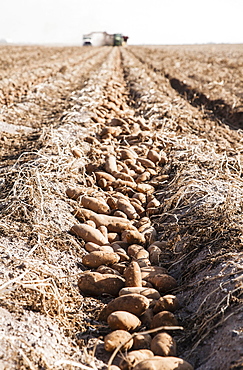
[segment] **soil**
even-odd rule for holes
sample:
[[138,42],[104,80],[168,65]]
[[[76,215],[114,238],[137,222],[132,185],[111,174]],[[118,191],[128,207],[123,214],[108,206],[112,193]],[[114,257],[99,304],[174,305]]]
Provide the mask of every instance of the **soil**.
[[[77,221],[74,212],[77,202],[67,197],[66,190],[69,186],[88,188],[94,186],[94,175],[86,169],[88,164],[102,165],[107,148],[114,150],[119,145],[128,146],[127,136],[122,134],[116,142],[112,137],[102,138],[101,131],[114,117],[128,122],[130,142],[142,151],[156,142],[168,157],[168,163],[160,169],[161,180],[156,182],[154,194],[160,202],[159,212],[151,217],[158,239],[166,243],[159,261],[179,283],[173,292],[179,299],[181,308],[175,313],[179,323],[185,329],[175,334],[179,356],[200,370],[243,369],[242,251],[243,235],[242,211],[243,187],[242,175],[243,152],[243,45],[150,46],[104,47],[99,48],[69,47],[13,46],[1,46],[0,71],[0,283],[0,369],[74,369],[78,368],[105,369],[110,356],[103,348],[104,335],[109,332],[109,327],[98,319],[99,313],[111,296],[89,297],[80,294],[77,284],[78,278],[86,268],[82,263],[82,257],[85,253],[84,241],[70,234],[70,229]],[[137,130],[137,122],[142,122],[143,129]],[[78,157],[73,155],[75,148],[80,152]]]

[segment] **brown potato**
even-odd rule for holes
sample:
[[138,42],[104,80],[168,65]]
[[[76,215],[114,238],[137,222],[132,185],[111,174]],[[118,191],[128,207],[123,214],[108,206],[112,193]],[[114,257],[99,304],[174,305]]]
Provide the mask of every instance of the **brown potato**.
[[130,352],[123,358],[119,364],[120,369],[123,370],[130,370],[134,368],[138,363],[146,359],[148,359],[154,357],[154,356],[153,352],[147,349],[143,349],[139,350],[135,350]]
[[145,267],[142,267],[141,270],[142,275],[142,279],[146,281],[150,278],[160,274],[167,274],[167,270],[165,268],[158,266],[149,266]]
[[70,231],[71,233],[76,235],[80,237],[86,242],[92,242],[99,245],[103,245],[108,243],[108,239],[104,237],[102,233],[98,230],[93,228],[93,227],[86,224],[82,224],[78,225],[73,225]]
[[177,287],[177,283],[175,279],[171,276],[166,274],[158,274],[158,275],[148,278],[148,281],[152,283],[155,288],[161,293],[166,293],[173,289],[174,289]]
[[152,340],[151,345],[151,350],[155,355],[162,356],[176,356],[176,344],[175,340],[167,333],[165,332],[157,334]]
[[121,276],[121,274],[116,270],[110,267],[104,265],[100,265],[97,269],[96,271],[102,274],[111,274]]
[[134,350],[143,349],[150,349],[152,339],[150,335],[148,334],[138,334],[133,338],[134,340],[133,344],[133,348]]
[[136,183],[139,184],[149,180],[151,176],[151,174],[147,171],[145,171],[136,178]]
[[132,220],[138,218],[138,215],[134,207],[128,199],[124,199],[122,198],[118,200],[117,205],[118,209],[126,214],[128,218]]
[[160,312],[154,316],[151,322],[151,329],[160,327],[161,326],[177,326],[178,324],[178,322],[173,313],[172,313],[168,311],[163,311],[161,312]]
[[193,368],[189,363],[184,360],[180,358],[172,357],[164,357],[156,356],[154,357],[140,362],[132,369],[135,370],[193,370]]
[[157,300],[153,308],[153,311],[155,314],[162,311],[166,311],[175,312],[180,306],[179,301],[176,296],[172,295],[165,295]]
[[151,264],[155,265],[159,265],[160,260],[160,256],[162,252],[160,248],[154,245],[153,245],[148,248],[149,256],[149,257]]
[[107,252],[99,251],[95,251],[83,256],[82,261],[83,265],[90,268],[96,268],[100,266],[101,265],[111,265],[115,263],[119,262],[120,258],[116,253]]
[[111,182],[115,181],[115,177],[110,174],[109,174],[106,172],[97,171],[96,173],[95,171],[95,174],[97,182],[102,179],[106,179],[104,180]]
[[138,164],[139,164],[146,168],[155,168],[155,163],[150,160],[151,159],[143,158],[137,158],[137,160]]
[[106,321],[108,316],[113,312],[116,311],[126,311],[132,313],[138,317],[142,315],[146,310],[149,306],[150,300],[145,297],[139,294],[130,294],[128,295],[124,295],[116,298],[108,303],[102,310],[100,314],[100,319],[104,321]]
[[146,203],[146,195],[142,193],[135,193],[133,196],[133,198],[138,199],[140,201],[142,205],[145,205]]
[[147,158],[153,162],[156,163],[160,162],[161,156],[159,153],[152,149],[150,149],[147,154]]
[[140,268],[137,262],[133,260],[125,270],[124,272],[125,284],[126,287],[142,287],[142,283],[141,272]]
[[128,287],[126,286],[125,288],[121,289],[120,293],[119,291],[119,296],[123,295],[136,293],[139,294],[143,295],[149,299],[158,300],[160,297],[160,295],[158,291],[152,288],[142,287]]
[[104,341],[104,347],[106,351],[111,352],[114,350],[123,343],[125,344],[121,347],[122,352],[123,351],[128,350],[132,347],[133,343],[133,340],[131,334],[126,331],[122,330],[116,330],[105,336]]
[[101,246],[91,242],[89,242],[85,244],[85,249],[89,252],[100,251],[109,252],[113,253],[114,251],[112,247],[108,245],[105,245]]
[[112,330],[120,330],[133,331],[138,328],[141,324],[141,322],[138,317],[131,313],[124,311],[115,311],[108,316],[107,321],[108,324]]
[[86,196],[82,196],[80,200],[81,204],[83,207],[91,210],[97,213],[104,214],[108,214],[110,211],[110,209],[107,203],[103,200],[99,198],[99,199],[92,197]]
[[125,230],[136,230],[134,226],[132,224],[130,220],[124,219],[120,217],[111,216],[102,214],[98,214],[90,210],[84,208],[80,208],[75,211],[76,218],[80,219],[91,220],[95,222],[96,226],[97,227],[102,226],[102,225],[107,227],[109,233],[110,232],[115,232],[119,233]]
[[70,187],[66,189],[66,195],[70,198],[75,200],[81,195],[84,193],[84,189],[82,188],[72,188]]
[[142,184],[137,184],[136,189],[137,192],[140,192],[146,194],[150,194],[154,193],[155,189],[152,185],[141,183]]
[[129,246],[127,252],[130,257],[133,257],[137,259],[148,258],[149,258],[149,252],[146,250],[140,245],[136,244],[133,244]]
[[99,296],[104,293],[109,294],[113,296],[117,296],[119,292],[124,286],[124,280],[122,277],[111,274],[103,274],[96,272],[85,271],[81,276],[78,281],[78,287],[81,294],[89,295],[94,296]]
[[145,238],[143,235],[136,230],[126,230],[122,232],[122,237],[121,235],[122,240],[128,243],[129,244],[141,244],[141,245],[145,244],[146,239]]
[[85,224],[86,224],[93,227],[94,228],[96,228],[96,226],[95,222],[91,220],[87,220],[86,222],[85,220]]
[[112,174],[118,172],[117,168],[116,157],[113,155],[108,155],[106,158],[105,164],[105,168],[106,172],[109,172],[107,173]]

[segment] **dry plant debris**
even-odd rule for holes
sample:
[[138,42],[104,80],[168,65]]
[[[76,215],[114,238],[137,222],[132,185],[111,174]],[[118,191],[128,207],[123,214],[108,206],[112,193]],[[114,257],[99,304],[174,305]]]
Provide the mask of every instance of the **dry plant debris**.
[[240,369],[243,363],[241,356],[242,327],[240,321],[242,314],[242,114],[242,45],[225,46],[93,48],[75,47],[67,48],[3,46],[0,71],[1,166],[0,171],[1,216],[0,225],[1,264],[0,268],[1,338],[0,366],[4,369],[116,369],[142,369],[146,366],[165,366],[169,369],[181,368],[190,369]]

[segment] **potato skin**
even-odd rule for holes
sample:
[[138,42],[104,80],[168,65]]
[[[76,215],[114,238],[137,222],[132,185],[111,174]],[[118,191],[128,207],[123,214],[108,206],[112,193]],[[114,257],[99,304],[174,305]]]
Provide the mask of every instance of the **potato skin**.
[[174,357],[162,357],[156,356],[150,359],[146,360],[145,360],[137,364],[133,369],[134,370],[194,370],[194,368],[186,361],[180,358]]
[[155,355],[162,356],[176,356],[176,344],[175,340],[167,333],[165,332],[157,334],[152,340],[151,345],[151,350]]
[[152,283],[155,288],[156,289],[161,293],[166,293],[173,289],[177,287],[177,283],[175,279],[171,276],[166,274],[161,274],[148,278],[148,281]]
[[78,225],[73,225],[70,231],[71,233],[76,235],[80,237],[86,242],[92,242],[99,245],[103,245],[108,243],[108,240],[103,235],[100,231],[94,228],[89,225],[85,224],[82,224]]
[[[104,341],[104,347],[106,351],[110,352],[114,350],[120,345],[123,343],[125,343],[121,348],[122,351],[128,350],[132,347],[133,343],[133,340],[131,334],[126,331],[122,330],[116,330],[105,336]],[[129,341],[126,343],[124,342]]]
[[141,322],[138,317],[128,312],[124,311],[115,311],[108,316],[107,321],[108,324],[112,330],[119,330],[132,331],[134,330],[141,325]]
[[130,370],[134,368],[134,366],[140,362],[146,359],[148,359],[154,357],[154,356],[153,352],[147,349],[142,349],[140,350],[135,350],[130,352],[123,358],[119,364],[120,369],[123,370]]
[[153,308],[153,312],[156,314],[162,311],[166,311],[175,312],[180,306],[179,301],[176,296],[172,295],[165,295],[157,300]]
[[151,329],[156,328],[162,326],[177,326],[178,324],[178,322],[174,314],[168,311],[164,311],[160,312],[153,317],[151,323]]
[[141,272],[140,268],[137,262],[136,261],[132,261],[129,265],[124,272],[125,282],[125,286],[128,287],[142,287],[142,283]]
[[117,296],[121,288],[124,287],[125,283],[123,278],[119,276],[112,274],[103,274],[96,272],[87,271],[82,274],[78,281],[78,287],[81,294],[89,295],[94,296],[99,296],[104,293],[109,294],[113,296]]
[[132,313],[138,317],[142,315],[146,310],[149,306],[150,300],[145,297],[141,295],[137,294],[128,294],[130,295],[126,295],[120,296],[108,303],[106,307],[104,307],[100,314],[100,320],[105,321],[106,321],[108,316],[113,312],[118,311],[126,311]]
[[115,263],[119,262],[120,258],[116,253],[107,252],[101,251],[95,251],[85,255],[82,259],[82,263],[86,266],[90,268],[96,268],[100,266],[101,265],[111,265]]

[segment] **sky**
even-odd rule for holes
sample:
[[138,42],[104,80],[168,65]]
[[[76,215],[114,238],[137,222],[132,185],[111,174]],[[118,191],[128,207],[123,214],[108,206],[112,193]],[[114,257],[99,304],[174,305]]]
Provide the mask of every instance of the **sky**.
[[105,31],[109,33],[120,33],[129,36],[128,44],[162,44],[227,43],[243,43],[243,0],[124,0],[120,1],[112,0],[0,0],[0,38],[16,43],[39,44],[67,44],[82,45],[83,34],[95,31]]

